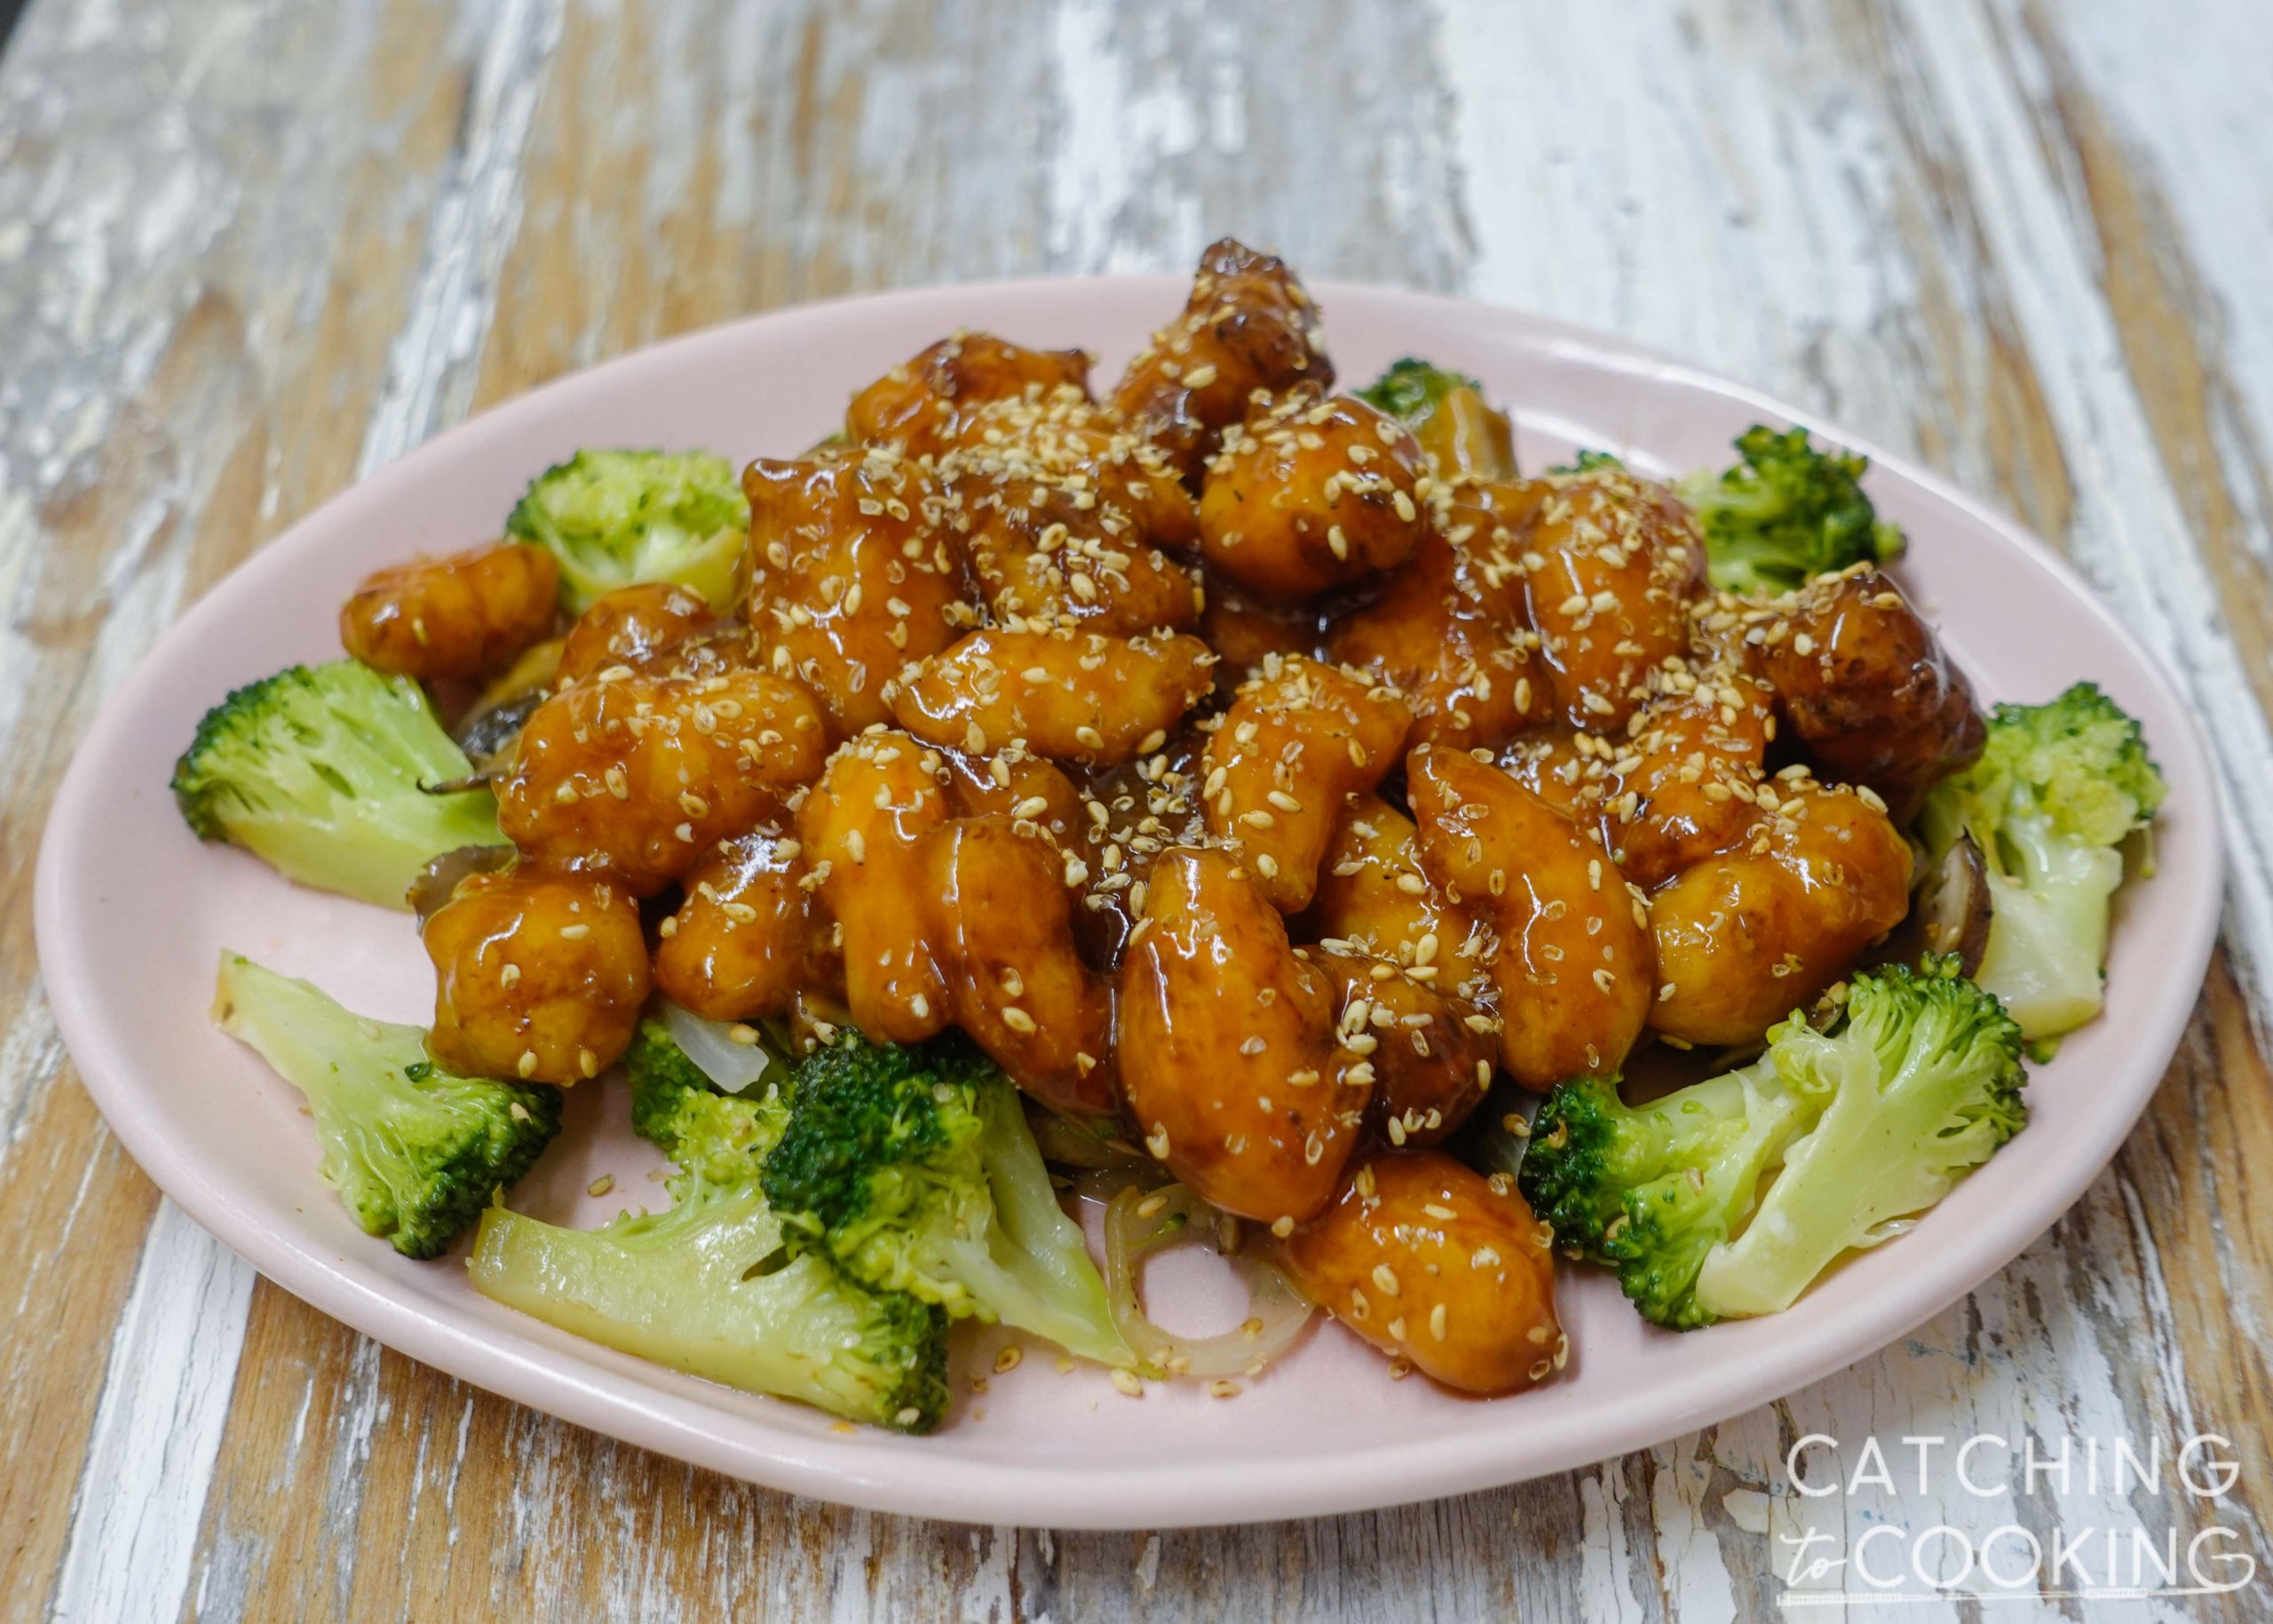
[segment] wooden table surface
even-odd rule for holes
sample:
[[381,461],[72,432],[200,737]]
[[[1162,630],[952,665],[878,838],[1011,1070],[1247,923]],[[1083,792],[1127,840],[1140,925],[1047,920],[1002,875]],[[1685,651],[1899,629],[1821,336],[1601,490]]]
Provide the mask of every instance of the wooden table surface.
[[[2242,1477],[2228,1501],[2114,1497],[2153,1533],[2221,1518],[2272,1566],[2273,1211],[2245,1169],[2273,1166],[2273,10],[2258,0],[1832,0],[1228,4],[1228,0],[804,4],[550,0],[35,0],[0,68],[0,851],[20,900],[55,779],[94,709],[158,632],[240,559],[343,487],[486,404],[656,337],[799,299],[993,274],[1183,267],[1221,231],[1282,250],[1306,273],[1461,292],[1617,332],[1771,390],[1921,457],[2061,544],[2188,687],[2220,757],[2232,865],[2226,933],[2182,1050],[2137,1135],[2068,1218],[1964,1303],[1854,1369],[1738,1421],[1564,1477],[1375,1515],[1208,1532],[1057,1535],[928,1525],[785,1498],[605,1440],[412,1365],[263,1283],[162,1200],[107,1134],[62,1050],[36,974],[28,906],[0,920],[0,1243],[10,1259],[0,1372],[0,1612],[99,1621],[170,1618],[821,1616],[1722,1619],[1772,1612],[1779,1591],[1764,1516],[1792,1438],[1923,1433],[2233,1438]],[[2266,1617],[2266,1575],[2241,1596],[2077,1607],[2088,1617]],[[1937,1482],[1887,1512],[1915,1526],[2013,1516]]]

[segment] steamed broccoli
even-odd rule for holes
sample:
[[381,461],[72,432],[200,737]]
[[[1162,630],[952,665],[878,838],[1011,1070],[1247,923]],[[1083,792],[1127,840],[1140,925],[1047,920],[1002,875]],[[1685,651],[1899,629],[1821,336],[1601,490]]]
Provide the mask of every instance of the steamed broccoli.
[[308,982],[280,975],[235,954],[223,954],[214,1014],[223,1029],[250,1046],[306,1098],[323,1151],[321,1176],[337,1189],[359,1225],[414,1259],[435,1256],[479,1215],[494,1192],[522,1176],[560,1126],[560,1093],[553,1088],[453,1076],[427,1058],[422,1030],[356,1017]]
[[787,1105],[780,1089],[770,1086],[741,1096],[719,1091],[673,1039],[662,1020],[651,1017],[644,1019],[624,1061],[632,1087],[631,1118],[633,1129],[687,1173],[721,1184],[755,1178],[759,1160],[779,1139],[787,1121]]
[[796,1399],[847,1417],[914,1432],[930,1431],[947,1406],[945,1367],[948,1318],[939,1307],[904,1292],[873,1290],[851,1279],[822,1252],[795,1256],[759,1184],[759,1163],[786,1126],[787,1106],[779,1088],[739,1097],[719,1091],[677,1044],[661,1019],[646,1019],[625,1059],[632,1087],[632,1126],[680,1167],[668,1184],[677,1203],[661,1214],[628,1215],[597,1231],[568,1230],[496,1208],[485,1216],[471,1264],[477,1289],[524,1312],[609,1346],[744,1390]]
[[789,1231],[793,1250],[822,1250],[854,1278],[879,1289],[904,1290],[942,1305],[952,1317],[1004,1322],[1049,1338],[1073,1353],[1111,1363],[1129,1359],[1080,1227],[1063,1213],[1012,1084],[965,1036],[952,1031],[914,1048],[872,1042],[850,1029],[798,1062],[789,1089],[788,1121],[764,1164],[763,1188]]
[[1407,425],[1422,448],[1446,475],[1467,473],[1489,480],[1517,478],[1511,425],[1506,415],[1489,404],[1477,380],[1410,356],[1394,362],[1372,385],[1357,392],[1361,400]]
[[1576,450],[1570,463],[1551,465],[1546,471],[1551,475],[1585,474],[1600,471],[1624,471],[1625,465],[1621,459],[1613,454],[1597,449],[1580,448]]
[[1518,1186],[1536,1214],[1552,1227],[1558,1245],[1616,1269],[1624,1292],[1651,1322],[1683,1330],[1711,1321],[1694,1299],[1694,1281],[1708,1253],[1739,1230],[1754,1207],[1761,1176],[1813,1122],[1816,1110],[1781,1083],[1771,1058],[1684,1088],[1646,1105],[1622,1105],[1615,1078],[1584,1077],[1557,1086],[1537,1113],[1518,1173]]
[[1984,752],[1970,768],[1935,787],[1923,810],[1919,828],[1936,860],[1967,834],[1982,852],[1991,878],[1992,924],[1977,979],[2002,1000],[2028,1039],[2041,1042],[2093,1019],[2102,1008],[2112,896],[2123,879],[2122,842],[2150,824],[2166,791],[2136,723],[2093,684],[2079,683],[2048,703],[1999,706],[1992,715]]
[[1736,439],[1740,461],[1718,475],[1702,470],[1678,481],[1677,491],[1699,516],[1708,557],[1708,575],[1714,586],[1746,596],[1774,597],[1803,586],[1810,579],[1863,562],[1885,562],[1902,552],[1905,539],[1897,527],[1881,519],[1858,483],[1869,465],[1865,457],[1839,449],[1815,449],[1804,428],[1779,432],[1756,424]]
[[780,1226],[753,1180],[716,1185],[697,1176],[667,1212],[626,1215],[593,1232],[558,1227],[495,1206],[484,1214],[470,1264],[471,1281],[484,1295],[548,1323],[606,1345],[745,1390],[797,1399],[847,1418],[917,1433],[931,1430],[946,1407],[945,1314],[907,1293],[874,1293],[847,1279],[822,1255],[789,1256]]
[[1844,1252],[1877,1244],[1908,1227],[1906,1219],[1931,1207],[2026,1124],[2021,1031],[1994,996],[1957,975],[1954,958],[1928,963],[1919,973],[1898,967],[1853,979],[1840,1028],[1826,1036],[1794,1019],[1772,1033],[1770,1056],[1786,1086],[1821,1104],[1814,1128],[1791,1145],[1750,1223],[1734,1240],[1712,1248],[1696,1278],[1695,1300],[1703,1312],[1717,1318],[1774,1313],[1788,1306]]
[[432,858],[461,846],[503,844],[493,797],[486,788],[432,796],[421,787],[463,778],[472,771],[467,758],[445,733],[419,686],[407,677],[384,676],[351,660],[312,667],[296,666],[234,691],[206,714],[172,774],[171,788],[182,815],[200,838],[242,845],[296,882],[390,907],[405,908],[407,890]]
[[2019,1033],[1994,998],[1956,975],[1954,960],[1929,961],[1918,972],[1898,966],[1855,977],[1835,1028],[1821,1034],[1796,1014],[1770,1032],[1767,1053],[1754,1065],[1683,1088],[1645,1106],[1624,1106],[1611,1079],[1583,1078],[1558,1085],[1534,1120],[1517,1179],[1523,1193],[1564,1248],[1612,1267],[1645,1319],[1677,1330],[1785,1308],[1841,1253],[1886,1239],[1904,1218],[1931,1206],[2024,1124]]
[[628,584],[667,581],[697,590],[720,612],[733,606],[738,566],[747,542],[750,510],[733,466],[725,457],[701,452],[676,454],[653,450],[581,450],[567,462],[551,467],[532,483],[507,520],[510,534],[550,551],[561,567],[563,600],[577,614],[605,592]]

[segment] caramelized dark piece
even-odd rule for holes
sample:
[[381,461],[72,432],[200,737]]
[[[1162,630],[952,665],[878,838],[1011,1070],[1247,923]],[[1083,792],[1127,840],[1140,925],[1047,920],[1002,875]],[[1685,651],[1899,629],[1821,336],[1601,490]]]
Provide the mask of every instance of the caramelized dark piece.
[[1407,763],[1408,793],[1418,826],[1422,859],[1430,878],[1498,931],[1501,945],[1491,965],[1502,1022],[1501,1064],[1521,1084],[1541,1090],[1573,1075],[1614,1070],[1639,1035],[1654,990],[1651,942],[1637,899],[1597,839],[1496,768],[1461,752],[1432,748],[1414,751]]
[[813,897],[799,843],[775,828],[765,828],[719,843],[706,860],[685,876],[685,899],[664,925],[652,961],[654,984],[669,998],[699,1016],[721,1022],[788,1015],[803,987],[836,988],[842,982],[841,961],[833,946],[833,928]]
[[1826,786],[1811,779],[1781,779],[1762,788],[1753,833],[1743,845],[1691,867],[1651,897],[1650,907],[1659,988],[1648,1010],[1652,1028],[1695,1044],[1731,1045],[1754,1042],[1774,1022],[1807,1005],[1850,967],[1863,949],[1900,922],[1908,906],[1911,850],[1868,791]]
[[1001,400],[1043,400],[1062,391],[1086,401],[1089,358],[1083,351],[1034,351],[986,333],[958,333],[933,345],[873,382],[854,397],[846,414],[846,432],[853,441],[896,445],[910,456],[937,456],[962,442],[981,408]]
[[1118,981],[1117,1054],[1129,1114],[1146,1148],[1203,1199],[1232,1213],[1269,1223],[1311,1218],[1326,1205],[1358,1140],[1370,1084],[1371,1066],[1336,1044],[1334,988],[1327,976],[1293,953],[1279,915],[1227,852],[1181,848],[1162,856],[1152,868],[1144,920],[1130,942]]
[[1279,1245],[1279,1256],[1306,1294],[1366,1340],[1453,1389],[1479,1394],[1507,1393],[1539,1383],[1564,1367],[1569,1345],[1556,1319],[1548,1233],[1506,1178],[1488,1180],[1440,1152],[1374,1152],[1357,1164],[1329,1210]]
[[1244,419],[1254,391],[1277,393],[1306,380],[1330,389],[1334,374],[1324,350],[1316,306],[1285,264],[1226,237],[1204,252],[1186,307],[1132,362],[1113,395],[1112,406],[1130,428],[1153,443],[1187,476],[1197,474],[1222,430]]
[[961,596],[962,566],[946,531],[947,504],[929,472],[887,449],[791,462],[757,458],[744,473],[744,487],[752,508],[749,622],[761,661],[778,675],[801,680],[821,698],[836,739],[891,718],[883,691],[903,666],[944,649],[977,618]]
[[758,670],[738,669],[707,678],[634,673],[605,676],[563,689],[539,707],[524,727],[515,763],[498,796],[500,825],[525,854],[549,863],[607,867],[636,894],[647,894],[702,862],[716,842],[756,828],[787,793],[819,774],[824,754],[820,717],[807,692]]
[[1746,630],[1746,641],[1794,734],[1828,778],[1870,786],[1889,804],[1897,821],[1905,821],[1931,784],[1977,758],[1986,733],[1968,682],[1891,578],[1868,566],[1812,582],[1764,624]]
[[1265,601],[1294,604],[1397,566],[1412,554],[1427,527],[1421,495],[1428,466],[1417,445],[1401,424],[1352,396],[1321,400],[1307,390],[1287,395],[1225,434],[1223,448],[1208,463],[1199,510],[1202,548],[1210,567]]
[[558,568],[551,554],[534,545],[503,542],[443,558],[423,558],[380,570],[365,580],[340,611],[340,635],[349,654],[376,669],[426,681],[447,677],[481,677],[501,670],[551,630],[558,606]]
[[1667,678],[1681,685],[1654,698],[1635,715],[1633,736],[1616,744],[1606,795],[1604,828],[1622,870],[1634,883],[1651,890],[1705,857],[1742,840],[1753,822],[1755,792],[1764,780],[1763,759],[1774,726],[1769,696],[1760,685],[1737,669],[1710,666]]
[[423,924],[423,941],[438,973],[435,1013],[428,1046],[441,1064],[466,1075],[527,1080],[565,1086],[596,1075],[616,1060],[631,1041],[649,986],[648,961],[636,900],[622,884],[604,875],[519,867],[507,871],[471,873]]
[[1464,1122],[1489,1089],[1499,1046],[1499,1021],[1476,1004],[1438,990],[1432,981],[1415,980],[1406,966],[1365,955],[1327,951],[1314,960],[1338,986],[1337,1026],[1344,1049],[1372,1063],[1374,1080],[1368,1120],[1373,1130],[1396,1146],[1436,1145],[1447,1137]]

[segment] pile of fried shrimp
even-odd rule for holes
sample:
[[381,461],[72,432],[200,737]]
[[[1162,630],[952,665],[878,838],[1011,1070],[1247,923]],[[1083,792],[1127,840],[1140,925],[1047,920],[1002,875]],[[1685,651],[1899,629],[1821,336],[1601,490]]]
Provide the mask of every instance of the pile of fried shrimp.
[[1549,1238],[1506,1176],[1477,1173],[1443,1148],[1503,1077],[1528,1090],[1628,1066],[1637,1051],[1741,1049],[1847,975],[1907,914],[1914,860],[1899,826],[1928,786],[1981,748],[1973,695],[1899,584],[1864,564],[1770,601],[1713,591],[1695,518],[1667,487],[1611,463],[1520,477],[1503,420],[1411,427],[1338,386],[1318,307],[1286,265],[1226,240],[1205,252],[1187,304],[1106,388],[1087,356],[960,331],[860,389],[838,434],[803,456],[748,463],[749,536],[735,606],[669,583],[613,590],[563,630],[553,558],[522,543],[394,566],[370,578],[342,611],[347,650],[368,665],[463,694],[511,676],[535,701],[488,771],[511,858],[432,875],[420,929],[437,976],[432,1053],[464,1074],[572,1086],[615,1064],[656,992],[701,1018],[915,1042],[958,1026],[1034,1102],[1152,1161],[1271,1253],[1305,1294],[1398,1363],[1468,1392],[1519,1390],[1563,1367]]

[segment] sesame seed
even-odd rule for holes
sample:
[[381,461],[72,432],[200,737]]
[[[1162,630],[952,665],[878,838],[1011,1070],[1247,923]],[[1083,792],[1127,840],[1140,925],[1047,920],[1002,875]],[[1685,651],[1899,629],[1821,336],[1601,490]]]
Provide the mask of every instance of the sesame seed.
[[1390,1297],[1397,1297],[1401,1290],[1398,1278],[1386,1264],[1378,1264],[1374,1267],[1370,1277],[1376,1287]]
[[614,1179],[613,1174],[603,1174],[587,1185],[587,1195],[597,1199],[606,1195],[614,1188]]
[[519,1076],[525,1079],[533,1075],[537,1066],[538,1058],[534,1050],[525,1050],[520,1055],[517,1063],[517,1070]]
[[1140,1378],[1132,1371],[1126,1368],[1115,1368],[1111,1374],[1111,1381],[1115,1389],[1126,1396],[1136,1398],[1141,1397],[1143,1393],[1143,1385]]
[[1018,1367],[1023,1360],[1023,1349],[1016,1344],[1010,1344],[1004,1347],[999,1351],[994,1363],[994,1368],[996,1374],[1006,1374]]

